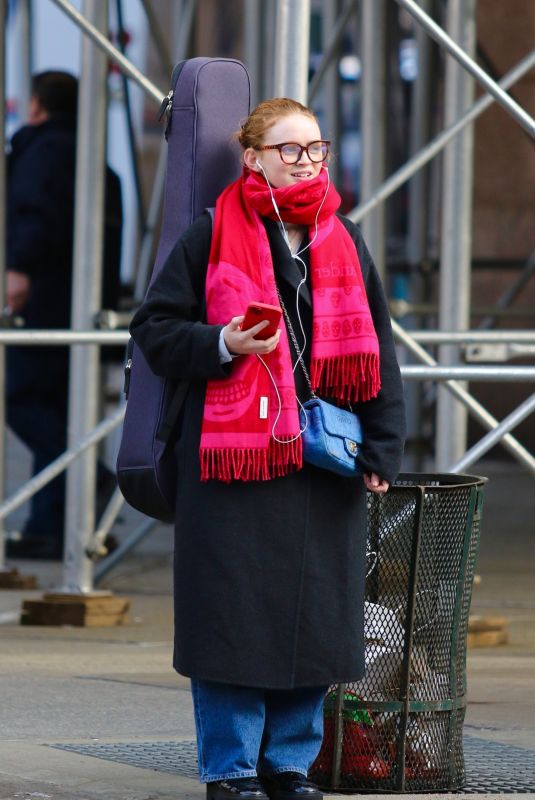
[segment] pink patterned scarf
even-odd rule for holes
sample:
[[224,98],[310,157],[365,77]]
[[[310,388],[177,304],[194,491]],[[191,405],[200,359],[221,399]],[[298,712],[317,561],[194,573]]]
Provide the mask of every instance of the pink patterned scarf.
[[[319,208],[318,233],[309,250],[313,305],[313,323],[310,374],[314,390],[338,403],[367,400],[376,396],[380,388],[378,343],[369,308],[355,244],[335,213],[341,202],[324,169],[312,180],[272,189],[283,221],[309,226],[309,241],[314,238],[316,217]],[[282,407],[272,436],[273,427],[279,410],[279,401],[268,372],[255,355],[236,357],[229,378],[208,381],[200,445],[201,480],[266,480],[284,475],[302,467],[302,448],[294,378],[287,335],[284,325],[279,346],[264,359],[276,382]],[[279,305],[269,242],[261,217],[276,219],[269,190],[263,177],[246,169],[244,175],[224,190],[217,200],[206,283],[207,319],[209,324],[227,324],[232,317],[243,314],[251,301]],[[268,410],[265,419],[260,416],[260,400],[267,397]]]

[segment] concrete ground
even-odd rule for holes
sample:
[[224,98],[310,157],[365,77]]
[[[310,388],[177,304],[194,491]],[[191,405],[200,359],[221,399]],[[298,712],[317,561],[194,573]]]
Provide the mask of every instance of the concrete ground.
[[[0,800],[39,798],[61,800],[201,800],[205,791],[193,777],[111,761],[76,752],[74,747],[118,744],[149,748],[158,742],[187,750],[195,736],[188,682],[172,671],[171,529],[161,525],[98,585],[130,598],[133,604],[128,625],[114,628],[24,627],[17,623],[23,598],[42,596],[42,590],[62,584],[62,564],[41,562],[12,562],[25,575],[38,575],[40,591],[0,590]],[[491,476],[485,505],[482,540],[477,569],[483,580],[474,590],[472,613],[507,617],[511,643],[499,647],[470,650],[468,661],[469,704],[464,735],[488,742],[489,754],[494,743],[521,749],[533,766],[529,788],[535,788],[535,569],[533,479],[509,462],[480,463],[474,472]],[[503,766],[511,783],[480,796],[495,797],[514,792],[515,765]],[[115,529],[122,538],[143,518],[128,510],[124,522]],[[50,745],[69,745],[71,751]]]

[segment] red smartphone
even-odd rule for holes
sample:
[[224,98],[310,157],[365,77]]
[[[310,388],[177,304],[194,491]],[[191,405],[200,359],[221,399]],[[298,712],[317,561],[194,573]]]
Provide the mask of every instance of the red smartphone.
[[270,338],[277,332],[281,318],[282,312],[279,307],[258,302],[248,304],[244,320],[241,326],[241,330],[247,330],[264,320],[268,320],[269,324],[253,338],[264,340]]

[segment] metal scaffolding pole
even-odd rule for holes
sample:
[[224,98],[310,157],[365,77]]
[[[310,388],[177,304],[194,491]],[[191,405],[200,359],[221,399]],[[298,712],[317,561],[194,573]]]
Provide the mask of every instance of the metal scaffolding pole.
[[[85,36],[82,41],[81,68],[78,111],[75,198],[75,214],[71,326],[75,331],[91,328],[94,316],[100,308],[102,278],[105,166],[106,90],[107,58]],[[85,550],[94,530],[95,521],[96,471],[96,448],[91,448],[70,467],[67,476],[66,531],[64,573],[64,588],[68,591],[89,592],[92,588],[92,563],[85,557]],[[97,424],[99,405],[99,347],[72,346],[70,364],[68,441],[71,448]],[[105,36],[108,23],[108,0],[84,0],[84,14]]]
[[[370,198],[384,180],[386,171],[385,163],[386,153],[386,100],[387,96],[386,75],[386,3],[382,0],[362,0],[361,52],[362,56],[362,111],[361,115],[362,153],[361,202]],[[385,208],[383,204],[363,220],[362,229],[368,247],[381,275],[384,273],[385,257]]]
[[175,63],[187,57],[197,8],[197,0],[182,0],[176,6],[173,20],[174,30],[173,40],[174,48],[172,52],[172,61]]
[[260,100],[275,96],[277,93],[275,89],[275,62],[277,53],[276,50],[276,27],[277,7],[276,0],[270,0],[270,2],[261,2],[261,13],[262,59],[261,63],[262,67],[258,92]]
[[[406,291],[406,296],[410,303],[420,303],[423,298],[425,278],[421,269],[423,262],[427,257],[430,213],[430,167],[424,167],[415,174],[408,184],[408,221],[407,254],[408,262],[414,268],[410,271]],[[432,42],[427,34],[420,26],[416,25],[415,33],[418,69],[416,79],[412,85],[412,106],[410,118],[409,149],[411,156],[419,152],[430,139],[431,123],[431,90],[432,84],[431,55]],[[414,442],[416,446],[407,450],[407,458],[411,459],[410,468],[417,470],[422,467],[423,449],[421,445],[421,426],[423,406],[423,385],[409,383],[405,388],[406,410],[408,440]],[[410,328],[420,325],[417,315],[411,315],[404,323]],[[422,6],[425,10],[429,9],[430,0],[422,0]]]
[[20,85],[18,101],[21,115],[25,116],[30,98],[31,88],[32,62],[31,31],[31,4],[30,0],[22,0],[18,3],[17,12],[19,16],[20,34],[20,38],[18,43],[19,49],[19,67]]
[[[338,78],[338,54],[340,46],[340,38],[337,37],[336,43],[330,52],[328,61],[326,61],[325,48],[325,41],[323,42],[324,60],[324,67],[314,75],[314,79],[320,81],[323,76],[323,90],[325,118],[325,129],[322,133],[326,138],[336,142],[338,149],[340,140],[338,118],[339,103]],[[329,31],[335,28],[338,15],[338,0],[326,0],[323,5],[322,34],[325,40]],[[337,162],[329,165],[329,171],[337,173]],[[312,84],[309,90],[309,102],[313,97]],[[331,179],[336,183],[338,182],[336,176],[331,173]]]
[[137,271],[135,281],[134,299],[140,303],[143,299],[148,285],[152,267],[154,244],[165,188],[167,160],[167,141],[162,137],[155,176],[153,181],[152,190],[143,238],[141,244]]
[[[362,203],[346,215],[354,222],[358,223],[374,209],[382,203],[402,185],[444,148],[446,144],[468,125],[480,116],[496,99],[488,94],[479,98],[465,115],[445,130],[440,133],[416,155],[411,158],[379,187],[368,201]],[[526,56],[500,80],[499,85],[503,88],[508,88],[529,72],[535,65],[535,49]]]
[[274,92],[275,96],[284,96],[292,98],[306,105],[308,98],[309,42],[310,34],[310,0],[277,0],[276,27]]
[[[134,81],[159,105],[167,93],[159,89],[117,49],[108,40],[94,25],[67,0],[52,0],[90,39],[113,60],[127,76]],[[103,3],[108,1],[102,0]]]
[[[329,0],[325,8],[325,14],[323,26],[325,33],[331,31],[327,42],[323,47],[323,55],[320,63],[309,86],[309,102],[314,98],[327,70],[332,68],[332,60],[338,54],[343,34],[352,15],[357,10],[357,0],[346,0],[346,4],[339,16],[336,16],[336,8],[338,4],[338,0]],[[328,103],[331,98],[327,98]]]
[[[146,292],[153,264],[154,241],[156,236],[165,189],[165,185],[167,161],[167,142],[162,135],[157,165],[153,182],[147,215],[144,224],[144,228],[135,280],[134,300],[141,302]],[[194,19],[194,6],[189,1],[175,10],[175,23],[177,31],[175,56],[177,61],[185,59]]]
[[173,68],[173,60],[167,44],[166,38],[160,25],[158,17],[153,8],[150,0],[140,0],[148,22],[150,33],[154,43],[163,70],[170,75]]
[[[9,329],[0,331],[0,344],[18,345],[47,346],[71,344],[94,344],[115,346],[127,344],[129,337],[128,330],[81,330],[73,331],[65,329]],[[515,343],[530,345],[535,344],[535,331],[515,329],[492,331],[476,329],[465,331],[410,330],[410,339],[415,342],[435,345],[440,344],[459,344],[463,345],[482,344],[509,345]],[[113,318],[116,312],[108,312]],[[128,321],[131,315],[127,313]]]
[[108,417],[100,422],[94,429],[55,459],[34,476],[11,496],[0,503],[0,520],[4,520],[7,516],[20,507],[51,481],[65,470],[72,463],[90,448],[93,448],[114,430],[122,424],[125,412],[125,406],[121,406]]
[[[418,71],[417,77],[413,85],[413,103],[410,121],[410,152],[412,156],[420,151],[430,139],[431,124],[432,58],[432,44],[430,38],[420,26],[416,26],[415,36],[417,45]],[[408,255],[409,264],[420,266],[427,254],[429,222],[429,171],[423,167],[409,182]],[[420,0],[423,10],[428,11],[430,0]]]
[[533,394],[517,408],[506,417],[502,421],[496,428],[485,436],[463,455],[461,459],[448,468],[448,472],[463,472],[478,460],[495,445],[500,442],[504,434],[514,428],[535,411],[535,394]]
[[[0,157],[0,240],[1,244],[0,249],[0,309],[3,310],[5,306],[5,282],[6,254],[4,244],[6,240],[6,193],[5,188],[6,174],[5,143],[5,38],[6,0],[0,0]],[[5,347],[0,345],[0,422],[2,426],[0,433],[0,502],[4,500],[5,487]],[[5,558],[4,521],[0,520],[0,571],[3,567]]]
[[[439,330],[465,330],[470,327],[470,309],[472,200],[473,180],[473,126],[469,126],[446,147],[443,162],[441,240],[439,294]],[[454,399],[449,392],[440,387],[438,391],[436,414],[435,463],[437,471],[446,470],[450,464],[456,462],[466,450],[467,410]],[[465,113],[473,102],[474,80],[465,69],[452,59],[446,61],[445,104],[445,122],[447,127]],[[447,8],[447,27],[450,34],[471,57],[475,54],[476,41],[475,28],[476,0],[449,0]],[[439,362],[445,366],[459,363],[459,348],[447,344],[439,349]]]
[[[467,392],[463,386],[454,380],[448,380],[445,384],[453,395],[468,408],[473,417],[479,421],[485,428],[493,430],[500,423],[485,409],[483,405]],[[438,366],[438,362],[423,348],[419,345],[411,335],[400,326],[396,320],[392,320],[392,327],[394,335],[419,361],[430,366]],[[506,433],[501,442],[515,457],[519,462],[535,475],[535,457],[514,438],[510,433]]]
[[[134,183],[138,214],[138,223],[140,231],[144,234],[145,228],[145,222],[146,214],[144,204],[137,145],[130,96],[130,85],[124,72],[120,72],[120,76],[122,84],[125,119],[129,146],[132,178]],[[119,46],[124,56],[126,52],[126,31],[124,25],[122,0],[116,0],[116,9]]]
[[439,365],[432,367],[417,365],[401,366],[401,374],[404,380],[421,380],[430,379],[438,381],[461,380],[471,380],[475,382],[504,382],[517,383],[521,381],[535,381],[535,366],[483,366],[461,365],[445,366]]
[[408,11],[442,47],[446,49],[498,102],[531,136],[535,138],[535,120],[494,81],[476,62],[472,57],[468,56],[463,48],[443,31],[422,9],[414,0],[396,0],[397,3]]
[[245,37],[244,41],[245,55],[245,62],[250,77],[251,89],[251,106],[254,107],[259,101],[261,97],[261,79],[263,58],[262,45],[263,40],[262,33],[262,17],[261,0],[248,0],[244,5],[244,29]]

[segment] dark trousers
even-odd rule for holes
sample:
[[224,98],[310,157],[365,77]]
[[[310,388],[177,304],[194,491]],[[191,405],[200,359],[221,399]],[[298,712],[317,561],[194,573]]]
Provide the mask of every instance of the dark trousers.
[[[37,474],[65,451],[67,440],[67,412],[68,368],[67,357],[56,352],[49,354],[46,348],[28,348],[22,353],[22,348],[7,348],[6,381],[7,385],[6,404],[7,424],[16,435],[30,450],[33,458],[32,475]],[[30,503],[30,514],[22,530],[24,538],[45,537],[50,544],[63,541],[65,500],[65,471],[32,496]],[[107,489],[115,484],[113,473],[99,461],[97,467],[97,488],[106,498],[110,493]]]
[[[66,438],[66,418],[64,408],[54,404],[46,397],[19,395],[7,401],[7,423],[12,430],[31,452],[33,457],[32,475],[36,475],[65,450]],[[65,497],[65,473],[62,473],[34,495],[30,502],[30,515],[23,528],[24,537],[46,537],[50,542],[63,540]]]

